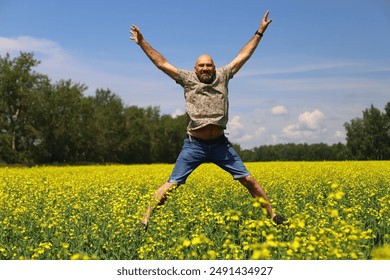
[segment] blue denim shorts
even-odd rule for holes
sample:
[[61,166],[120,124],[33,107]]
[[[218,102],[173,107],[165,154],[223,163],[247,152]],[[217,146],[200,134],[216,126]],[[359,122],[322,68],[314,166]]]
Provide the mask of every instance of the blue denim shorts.
[[223,135],[216,139],[210,140],[202,140],[187,134],[187,137],[184,141],[182,149],[178,157],[174,168],[168,180],[168,182],[176,184],[184,184],[189,175],[200,165],[207,162],[212,162],[231,174],[234,179],[239,179],[250,175],[243,162],[228,140],[225,135]]

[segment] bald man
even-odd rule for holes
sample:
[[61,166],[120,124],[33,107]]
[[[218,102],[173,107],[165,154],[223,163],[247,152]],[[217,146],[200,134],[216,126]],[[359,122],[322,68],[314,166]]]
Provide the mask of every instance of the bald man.
[[148,205],[146,212],[141,224],[147,230],[151,214],[155,207],[164,203],[168,193],[184,183],[190,174],[201,164],[205,162],[212,162],[228,172],[246,188],[254,198],[261,197],[266,201],[263,205],[272,220],[277,224],[281,224],[286,220],[283,216],[274,213],[264,189],[250,174],[226,137],[224,133],[228,120],[228,110],[229,106],[228,95],[228,83],[253,54],[268,26],[273,21],[268,19],[268,10],[263,17],[259,28],[250,40],[230,63],[217,69],[213,60],[208,54],[203,54],[197,58],[193,71],[181,70],[171,64],[144,39],[140,29],[133,24],[130,31],[131,39],[137,43],[157,68],[161,70],[183,87],[184,91],[188,119],[187,136],[170,177],[162,186],[158,188],[154,195],[156,203]]

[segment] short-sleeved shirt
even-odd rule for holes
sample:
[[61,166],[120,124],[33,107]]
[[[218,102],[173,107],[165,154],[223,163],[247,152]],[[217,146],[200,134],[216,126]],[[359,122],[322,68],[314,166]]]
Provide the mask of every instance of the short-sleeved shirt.
[[206,84],[201,82],[194,71],[178,70],[178,75],[176,82],[184,88],[184,93],[186,104],[186,109],[188,120],[187,130],[196,130],[211,124],[217,125],[225,129],[228,121],[228,111],[229,107],[228,92],[228,82],[233,76],[230,67],[227,65],[216,69],[216,73],[215,80],[210,84]]

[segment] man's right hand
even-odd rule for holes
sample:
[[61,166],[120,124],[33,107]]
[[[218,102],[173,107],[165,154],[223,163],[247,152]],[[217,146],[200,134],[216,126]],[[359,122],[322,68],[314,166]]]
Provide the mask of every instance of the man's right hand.
[[172,65],[166,60],[164,56],[160,54],[160,53],[150,46],[150,44],[144,40],[142,33],[136,25],[132,25],[130,31],[129,30],[130,34],[134,37],[130,37],[130,39],[134,41],[138,44],[148,57],[155,65],[157,68],[161,70],[169,76],[176,81],[177,76],[178,72],[177,68]]
[[143,38],[142,34],[139,29],[136,25],[132,25],[130,31],[129,30],[130,34],[134,37],[129,38],[134,41],[138,44],[140,44],[141,40],[143,40]]

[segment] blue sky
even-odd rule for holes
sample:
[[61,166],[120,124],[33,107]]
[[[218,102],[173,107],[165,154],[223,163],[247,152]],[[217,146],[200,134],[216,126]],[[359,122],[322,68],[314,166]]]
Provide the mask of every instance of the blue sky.
[[155,68],[135,43],[129,40],[128,30],[132,24],[137,24],[150,44],[159,51],[177,68],[192,69],[196,58],[203,53],[210,53],[218,67],[230,62],[255,32],[264,14],[268,9],[273,20],[254,55],[230,83],[230,121],[227,132],[230,139],[245,149],[267,144],[290,143],[345,143],[345,131],[343,124],[356,117],[361,117],[363,110],[372,104],[381,110],[390,99],[390,1],[386,0],[262,0],[227,1],[223,0],[169,0],[118,1],[0,0],[0,55],[4,56],[7,52],[14,56],[21,51],[32,51],[42,64],[34,70],[49,76],[54,81],[61,79],[70,79],[88,86],[87,94],[92,96],[97,88],[108,88],[120,96],[126,105],[149,106],[159,106],[163,114],[184,114],[183,89],[167,76]]

